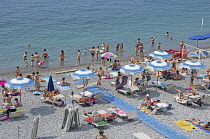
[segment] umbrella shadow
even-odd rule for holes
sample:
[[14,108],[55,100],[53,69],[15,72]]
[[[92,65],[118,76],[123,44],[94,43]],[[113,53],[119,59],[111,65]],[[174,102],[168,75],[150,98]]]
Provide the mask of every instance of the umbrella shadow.
[[31,113],[33,115],[39,115],[39,113],[42,117],[43,116],[49,115],[55,113],[56,110],[57,109],[51,106],[42,106],[37,108],[33,108],[28,112]]
[[54,139],[58,137],[56,136],[48,136],[44,137],[36,137],[36,139]]

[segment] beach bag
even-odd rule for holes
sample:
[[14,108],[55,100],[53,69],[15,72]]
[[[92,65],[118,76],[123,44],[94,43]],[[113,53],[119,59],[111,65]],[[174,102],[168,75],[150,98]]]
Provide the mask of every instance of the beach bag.
[[99,121],[97,121],[97,125],[100,126],[107,123],[104,122],[106,121],[101,120]]

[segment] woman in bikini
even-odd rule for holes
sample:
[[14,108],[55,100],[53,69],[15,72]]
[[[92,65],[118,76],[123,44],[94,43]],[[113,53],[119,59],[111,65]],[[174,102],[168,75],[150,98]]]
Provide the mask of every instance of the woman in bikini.
[[39,67],[38,62],[39,64],[40,59],[40,55],[39,57],[38,52],[35,52],[34,57],[36,61],[36,67]]
[[44,51],[42,53],[42,58],[44,59],[44,63],[47,63],[48,61],[48,52],[47,54],[46,49],[44,49]]
[[143,50],[144,48],[142,43],[141,42],[139,46],[138,47],[138,49],[140,54],[140,58],[143,58],[144,56]]
[[96,51],[97,61],[99,59],[100,55],[100,50],[99,46],[98,46],[95,51]]
[[80,50],[78,50],[76,62],[76,65],[80,65],[80,58],[81,54]]
[[64,50],[61,50],[59,57],[60,59],[60,65],[63,66],[64,66],[64,59],[66,55],[65,56]]
[[148,93],[144,99],[143,100],[143,104],[142,102],[139,108],[140,110],[143,106],[147,106],[148,109],[151,104],[151,98],[150,98]]
[[89,51],[91,54],[91,59],[94,60],[95,51],[94,47],[95,46],[91,47]]

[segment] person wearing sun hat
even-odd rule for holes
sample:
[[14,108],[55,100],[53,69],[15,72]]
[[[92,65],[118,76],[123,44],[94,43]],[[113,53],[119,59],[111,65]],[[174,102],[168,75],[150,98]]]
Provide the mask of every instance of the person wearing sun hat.
[[139,108],[140,109],[144,106],[148,107],[146,108],[148,109],[151,104],[151,97],[150,99],[149,94],[146,94],[146,95],[143,100]]

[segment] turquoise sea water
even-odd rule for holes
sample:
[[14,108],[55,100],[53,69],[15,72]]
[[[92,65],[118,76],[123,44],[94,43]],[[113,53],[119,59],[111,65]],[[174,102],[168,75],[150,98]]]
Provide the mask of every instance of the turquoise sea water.
[[[126,1],[114,0],[110,1],[100,0],[80,0],[76,1],[70,0],[44,0],[21,0],[23,1],[15,0],[0,0],[0,56],[1,61],[0,72],[6,72],[13,71],[17,64],[23,70],[24,63],[22,56],[25,50],[28,52],[28,60],[30,60],[30,55],[37,51],[40,55],[45,47],[50,56],[49,67],[54,67],[59,66],[59,53],[62,49],[66,52],[65,66],[75,65],[75,61],[77,54],[77,49],[84,50],[84,48],[89,49],[90,46],[96,46],[101,45],[102,42],[109,43],[111,49],[114,53],[116,43],[123,43],[125,51],[124,53],[124,57],[133,55],[133,48],[135,45],[135,41],[140,37],[142,42],[148,51],[150,50],[150,36],[155,36],[155,45],[160,42],[162,49],[179,49],[179,45],[180,40],[184,40],[185,43],[196,46],[196,41],[188,40],[188,37],[192,35],[210,33],[210,0],[186,0],[188,1],[178,0],[165,1],[163,0],[136,0]],[[90,56],[88,52],[87,56],[82,54],[81,63],[86,63],[90,62]],[[210,39],[199,41],[199,46],[210,46]],[[204,23],[203,30],[201,33],[201,18],[204,17]],[[171,35],[167,37],[164,35],[167,31]],[[175,40],[169,40],[172,36]],[[30,49],[26,46],[30,44]],[[25,69],[31,69],[29,67]]]

